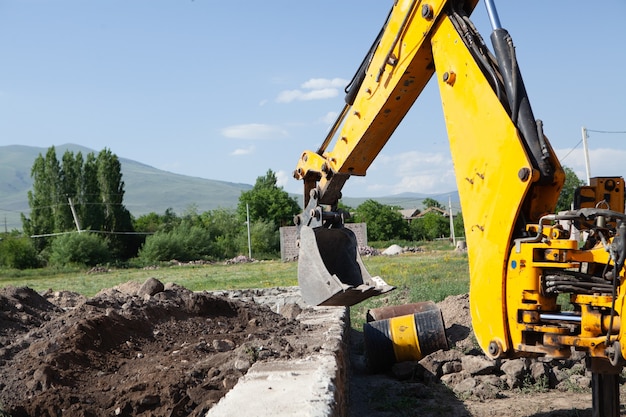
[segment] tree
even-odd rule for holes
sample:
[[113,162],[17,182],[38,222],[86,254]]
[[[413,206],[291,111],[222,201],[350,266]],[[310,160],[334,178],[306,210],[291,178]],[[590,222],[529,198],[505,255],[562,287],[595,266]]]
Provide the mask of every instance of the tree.
[[[33,188],[28,193],[28,198],[29,206],[31,211],[30,218],[26,218],[22,213],[22,222],[25,233],[30,236],[35,235],[43,235],[50,234],[61,231],[57,224],[60,217],[60,205],[65,204],[59,200],[61,192],[60,175],[61,169],[56,156],[56,151],[53,145],[47,151],[45,157],[39,154],[33,164],[31,171],[31,176],[33,179]],[[35,241],[36,248],[40,251],[46,247],[50,242],[46,237]]]
[[243,192],[240,196],[237,211],[241,219],[246,220],[246,205],[249,205],[250,221],[265,220],[272,222],[276,228],[289,224],[293,221],[293,217],[301,210],[299,205],[295,199],[291,198],[287,192],[277,185],[277,181],[275,173],[270,168],[264,176],[258,177],[254,186],[251,190]]
[[76,156],[68,150],[63,154],[60,172],[60,195],[65,197],[65,201],[60,206],[59,215],[55,226],[60,230],[70,230],[76,227],[69,202],[71,198],[72,204],[78,202],[77,198],[80,192],[80,183],[82,175],[83,163],[82,154],[78,153]]
[[428,212],[421,217],[412,221],[410,226],[412,239],[417,241],[422,240],[433,240],[437,238],[450,236],[450,228],[449,219],[437,212]]
[[563,168],[565,172],[565,181],[557,202],[556,211],[557,212],[570,210],[572,203],[574,199],[575,190],[579,187],[585,185],[584,181],[579,179],[573,169],[564,166]]
[[[109,232],[133,232],[131,214],[123,206],[124,184],[122,180],[121,165],[117,157],[106,149],[99,153],[97,159],[91,152],[84,161],[81,152],[76,155],[69,151],[64,153],[61,165],[57,159],[55,149],[53,145],[47,151],[45,157],[40,154],[35,160],[31,172],[33,180],[33,189],[27,194],[31,212],[29,218],[22,215],[23,230],[30,235],[44,235],[75,230],[76,227],[69,202],[74,206],[82,229]],[[127,258],[136,255],[138,242],[135,236],[110,234],[107,238],[111,252],[116,256]],[[50,244],[50,239],[39,239],[35,244],[40,252]]]
[[[255,258],[262,258],[275,256],[280,248],[280,238],[279,233],[274,224],[270,221],[257,221],[252,224],[250,236],[252,253]],[[239,239],[240,244],[239,247],[245,247],[247,253],[247,233],[241,233]]]
[[453,225],[455,233],[456,238],[458,238],[465,235],[464,222],[462,212],[459,211],[456,215],[453,220]]
[[167,208],[162,216],[154,212],[139,216],[138,218],[133,221],[133,227],[135,231],[153,233],[159,231],[163,231],[167,232],[172,230],[175,226],[179,225],[181,221],[175,213],[172,208]]
[[101,196],[100,185],[98,179],[98,169],[96,157],[93,153],[89,153],[86,157],[83,166],[83,174],[80,183],[80,191],[78,195],[76,208],[79,216],[82,228],[86,230],[99,230],[104,223],[104,207],[101,203]]
[[213,256],[220,259],[226,259],[231,258],[247,251],[247,235],[245,223],[240,218],[234,210],[224,209],[217,209],[201,214],[202,224],[213,238],[212,251]]
[[425,208],[435,207],[436,208],[444,210],[442,209],[444,209],[443,205],[433,198],[427,197],[422,202]]
[[395,239],[404,239],[408,237],[408,227],[397,207],[384,205],[374,200],[368,199],[357,207],[354,216],[355,222],[365,222],[367,225],[367,235],[369,240],[380,241]]

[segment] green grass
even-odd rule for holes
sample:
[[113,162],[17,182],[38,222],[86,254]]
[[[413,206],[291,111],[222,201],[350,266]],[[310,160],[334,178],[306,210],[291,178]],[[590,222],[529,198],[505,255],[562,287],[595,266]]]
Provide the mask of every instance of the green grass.
[[432,251],[421,253],[400,255],[392,257],[380,256],[364,259],[364,264],[372,276],[379,276],[391,285],[397,286],[395,290],[383,296],[369,299],[351,308],[351,321],[354,329],[360,329],[364,322],[366,313],[368,309],[394,305],[399,305],[430,300],[436,302],[441,301],[450,295],[455,295],[469,292],[469,273],[467,255],[454,252],[449,251]]
[[163,282],[174,282],[191,290],[210,290],[256,288],[297,285],[297,263],[285,263],[278,261],[264,261],[255,263],[227,265],[223,264],[161,267],[156,269],[112,269],[108,272],[96,273],[89,273],[85,270],[75,269],[66,269],[60,270],[51,268],[25,271],[7,270],[0,270],[0,288],[10,285],[17,286],[26,286],[38,291],[44,291],[50,289],[54,291],[65,290],[77,292],[86,296],[92,296],[102,289],[111,287],[124,282],[133,281],[142,282],[151,277],[158,279]]
[[[111,269],[107,272],[97,273],[88,273],[87,269],[73,268],[58,269],[50,268],[23,271],[4,269],[0,269],[0,287],[12,286],[26,286],[40,292],[50,289],[54,291],[65,290],[76,292],[89,297],[95,295],[99,290],[130,281],[143,282],[148,278],[153,277],[165,283],[174,282],[193,291],[280,287],[297,285],[297,262],[262,261],[253,263],[228,265],[224,264],[177,266],[166,266],[155,269],[130,268],[126,269]],[[350,308],[352,326],[356,329],[362,329],[367,309],[430,300],[437,302],[448,296],[469,292],[469,277],[467,256],[450,250],[428,250],[420,253],[409,253],[392,257],[384,256],[367,257],[362,260],[372,276],[379,276],[398,288],[384,296],[372,298]]]

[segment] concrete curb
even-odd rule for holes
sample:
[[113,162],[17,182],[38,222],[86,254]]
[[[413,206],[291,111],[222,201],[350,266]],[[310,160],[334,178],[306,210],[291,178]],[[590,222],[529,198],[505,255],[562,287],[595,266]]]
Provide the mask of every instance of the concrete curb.
[[[313,336],[320,341],[321,349],[305,358],[291,361],[272,361],[255,363],[230,391],[207,413],[205,417],[229,417],[237,415],[254,417],[285,416],[318,417],[337,417],[347,415],[348,355],[349,309],[344,307],[309,307],[304,309],[297,319],[304,324],[310,324],[315,330]],[[254,290],[253,300],[268,304],[277,312],[287,303],[304,304],[294,288],[287,289]],[[246,292],[227,293],[233,298],[246,299],[250,294]]]

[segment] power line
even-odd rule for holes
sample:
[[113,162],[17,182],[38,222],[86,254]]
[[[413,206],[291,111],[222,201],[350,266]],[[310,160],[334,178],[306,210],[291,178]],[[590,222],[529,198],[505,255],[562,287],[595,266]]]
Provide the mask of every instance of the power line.
[[81,233],[85,232],[94,233],[116,235],[153,235],[155,232],[129,232],[109,231],[87,230],[82,230],[80,231],[74,230],[72,231],[60,232],[44,234],[32,235],[31,234],[30,238],[35,238],[50,237],[69,234]]
[[611,131],[599,130],[587,129],[586,128],[587,132],[591,132],[607,134],[626,134],[626,131]]
[[[605,134],[626,134],[626,131],[619,131],[599,130],[589,129],[585,128],[586,133],[587,132],[591,132]],[[561,161],[565,160],[568,156],[582,144],[583,140],[581,140],[583,139],[579,140],[577,144],[572,147],[568,153],[560,159]]]
[[565,156],[561,158],[561,161],[565,160],[582,142],[582,138]]

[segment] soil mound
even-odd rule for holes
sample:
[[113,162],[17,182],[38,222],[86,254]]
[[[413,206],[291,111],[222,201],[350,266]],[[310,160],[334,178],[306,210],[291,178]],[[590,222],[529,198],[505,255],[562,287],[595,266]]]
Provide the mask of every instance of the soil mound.
[[143,284],[128,283],[103,291],[89,299],[67,292],[38,294],[31,289],[10,287],[0,290],[0,415],[4,412],[14,417],[27,416],[198,416],[202,415],[227,392],[255,361],[298,358],[307,354],[307,346],[297,338],[308,326],[273,312],[266,306],[229,299],[208,293],[196,293],[174,284],[164,284],[152,279]]

